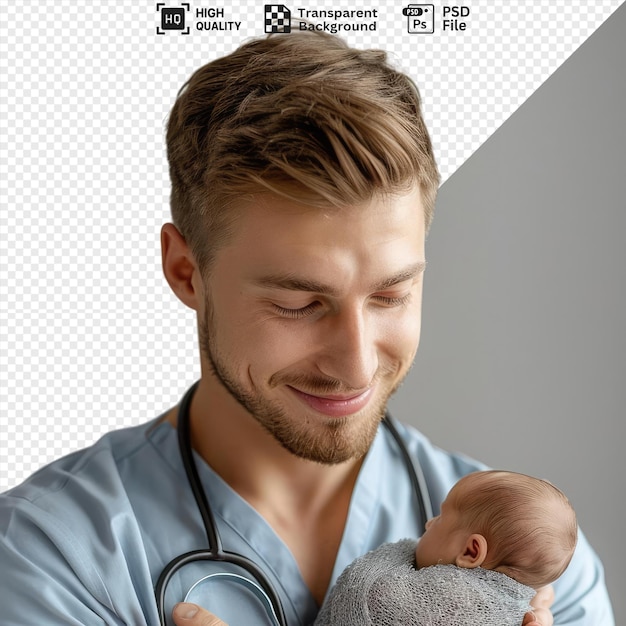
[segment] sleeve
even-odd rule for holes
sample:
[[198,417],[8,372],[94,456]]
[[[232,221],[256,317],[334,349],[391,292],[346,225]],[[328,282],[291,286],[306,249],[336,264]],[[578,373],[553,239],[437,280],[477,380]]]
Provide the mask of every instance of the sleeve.
[[0,539],[0,591],[1,621],[7,626],[22,626],[28,624],[101,626],[106,624],[117,625],[123,624],[111,609],[111,604],[97,572],[87,566],[90,560],[79,544],[73,541],[59,526],[45,530],[42,515],[32,512],[25,514],[24,508],[31,508],[20,501],[13,508],[6,497],[0,512],[2,531]]
[[[0,496],[0,607],[0,622],[5,626],[44,625],[121,626],[127,624],[135,626],[147,626],[147,617],[154,607],[142,607],[141,594],[137,589],[138,578],[143,589],[142,576],[136,574],[120,549],[119,528],[114,532],[90,529],[82,535],[74,533],[63,521],[27,500],[18,497]],[[125,525],[115,520],[111,524]]]
[[555,626],[565,625],[570,626],[614,626],[615,622],[610,601],[604,579],[604,571],[598,556],[593,550],[583,533],[579,530],[579,536],[575,553],[566,571],[554,584],[556,598],[552,608]]

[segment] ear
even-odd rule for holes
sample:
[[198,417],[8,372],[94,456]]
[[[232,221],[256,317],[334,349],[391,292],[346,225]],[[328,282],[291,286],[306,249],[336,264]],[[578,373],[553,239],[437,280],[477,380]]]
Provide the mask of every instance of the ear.
[[172,223],[167,223],[162,227],[161,234],[162,264],[165,277],[172,290],[183,303],[194,310],[198,310],[200,299],[199,291],[201,284],[199,271],[190,249],[182,235]]
[[485,561],[487,554],[487,541],[483,535],[475,533],[469,536],[462,551],[457,557],[455,563],[458,567],[471,568],[479,567]]

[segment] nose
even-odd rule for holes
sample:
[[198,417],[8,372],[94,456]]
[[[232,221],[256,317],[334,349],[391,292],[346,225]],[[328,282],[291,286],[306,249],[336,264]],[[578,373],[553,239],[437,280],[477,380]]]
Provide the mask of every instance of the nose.
[[375,322],[362,308],[356,306],[352,308],[340,311],[326,317],[321,330],[320,344],[323,348],[323,352],[318,362],[318,366],[324,374],[341,381],[351,389],[362,390],[371,385],[379,366],[377,346],[378,340]]

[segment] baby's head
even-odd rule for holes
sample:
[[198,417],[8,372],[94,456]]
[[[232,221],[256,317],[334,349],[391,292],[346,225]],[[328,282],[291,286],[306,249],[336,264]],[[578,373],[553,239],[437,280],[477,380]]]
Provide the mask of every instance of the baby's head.
[[441,514],[428,522],[426,531],[418,543],[416,550],[416,562],[418,567],[440,564],[455,564],[461,567],[481,567],[502,572],[522,583],[537,589],[554,581],[562,574],[572,557],[577,539],[577,523],[574,511],[564,494],[546,481],[517,473],[501,471],[484,471],[467,475],[456,483],[441,506]]

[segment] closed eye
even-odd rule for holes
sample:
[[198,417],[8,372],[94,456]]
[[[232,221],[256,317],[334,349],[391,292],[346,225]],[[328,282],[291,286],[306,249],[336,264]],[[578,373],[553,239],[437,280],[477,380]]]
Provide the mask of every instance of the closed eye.
[[386,296],[375,296],[375,299],[382,304],[389,307],[400,306],[407,304],[411,299],[412,295],[411,291],[405,295],[396,297]]
[[272,305],[275,311],[280,315],[286,318],[293,319],[301,319],[316,312],[321,305],[320,301],[315,301],[304,307],[298,308],[287,308],[274,304]]

